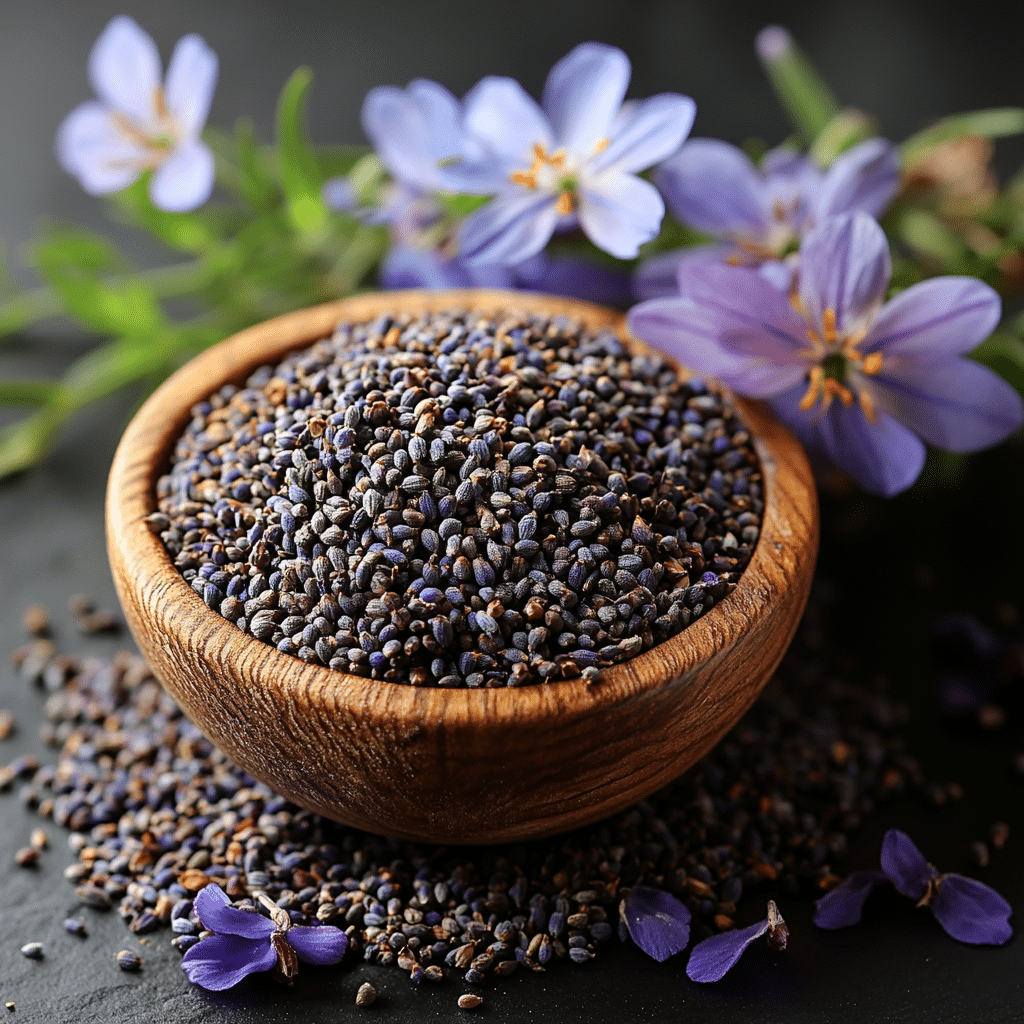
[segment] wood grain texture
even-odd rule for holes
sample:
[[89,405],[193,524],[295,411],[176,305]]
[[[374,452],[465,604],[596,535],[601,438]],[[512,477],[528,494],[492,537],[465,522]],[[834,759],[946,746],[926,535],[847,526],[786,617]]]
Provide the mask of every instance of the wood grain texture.
[[811,584],[818,539],[817,492],[800,444],[758,403],[736,400],[741,415],[753,434],[764,477],[765,509],[759,543],[734,592],[680,634],[630,661],[605,670],[596,686],[575,680],[511,689],[453,690],[389,684],[306,664],[242,633],[206,606],[180,575],[144,520],[155,508],[155,485],[195,404],[226,382],[239,383],[254,369],[332,332],[336,323],[410,311],[465,309],[490,314],[525,310],[576,317],[591,329],[608,327],[627,339],[622,315],[588,303],[520,292],[472,290],[449,292],[397,292],[367,295],[290,314],[239,333],[189,362],[148,399],[127,428],[113,461],[107,493],[107,542],[114,579],[131,630],[162,683],[209,738],[251,774],[299,804],[340,822],[392,836],[438,842],[477,843],[537,837],[588,823],[622,809],[671,780],[707,752],[753,702],[781,659],[800,618]]

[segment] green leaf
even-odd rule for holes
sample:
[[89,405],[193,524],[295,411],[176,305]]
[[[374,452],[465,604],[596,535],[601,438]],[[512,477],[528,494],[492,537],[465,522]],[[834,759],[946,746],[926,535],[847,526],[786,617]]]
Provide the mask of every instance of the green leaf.
[[839,155],[858,143],[877,134],[878,130],[877,124],[871,117],[853,109],[846,109],[825,126],[815,139],[809,153],[812,159],[822,167],[829,167]]
[[[839,105],[823,78],[785,30],[775,28],[764,30],[758,40],[758,49],[769,80],[792,123],[809,147],[818,136],[840,113]],[[763,45],[767,32],[773,32],[772,45]]]
[[949,140],[966,136],[978,136],[993,138],[1024,134],[1024,108],[1006,107],[985,109],[946,117],[911,137],[903,143],[901,148],[905,161],[920,156],[924,151]]
[[57,385],[51,381],[41,380],[20,380],[0,379],[0,403],[20,405],[46,405],[54,398],[57,390]]
[[240,119],[236,126],[235,136],[240,174],[240,188],[247,202],[255,211],[263,211],[276,207],[280,201],[279,191],[274,181],[270,162],[265,158],[257,139],[254,125],[247,119]]
[[47,407],[18,422],[0,429],[0,479],[29,468],[36,463],[45,455],[54,432],[60,421],[52,408]]
[[281,178],[289,216],[293,224],[303,235],[315,237],[325,234],[329,224],[328,212],[321,195],[322,180],[315,154],[306,137],[304,113],[307,95],[312,82],[312,71],[308,68],[299,68],[293,73],[284,86],[278,103],[276,119]]
[[1024,396],[1024,341],[1005,331],[1000,330],[992,335],[970,354],[974,359],[998,373],[1020,393]]
[[58,293],[69,313],[89,328],[100,332],[149,337],[163,325],[164,319],[151,286],[135,275],[125,275],[109,285],[100,279],[99,274],[116,267],[126,267],[126,262],[108,242],[86,232],[74,230],[57,230],[36,246],[31,260],[38,272]]
[[921,209],[911,208],[901,212],[896,225],[896,233],[903,241],[923,257],[931,261],[940,270],[949,272],[955,269],[965,257],[965,246],[950,228],[931,212]]
[[438,194],[436,198],[441,206],[450,217],[461,219],[487,203],[492,198],[488,196],[455,194]]

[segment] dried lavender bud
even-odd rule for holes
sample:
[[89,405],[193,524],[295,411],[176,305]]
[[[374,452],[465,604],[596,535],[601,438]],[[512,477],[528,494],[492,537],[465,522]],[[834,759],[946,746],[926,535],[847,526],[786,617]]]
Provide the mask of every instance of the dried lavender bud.
[[44,953],[42,944],[39,942],[29,942],[21,947],[21,953],[26,957],[32,959],[43,959]]
[[[157,488],[161,519],[150,518],[176,565],[208,606],[259,640],[309,662],[384,681],[448,687],[518,686],[565,678],[596,682],[602,668],[642,653],[683,629],[731,590],[751,555],[753,543],[731,532],[758,528],[763,507],[760,472],[749,438],[728,401],[697,380],[683,380],[659,355],[634,355],[612,334],[590,334],[574,321],[520,314],[494,319],[453,311],[339,326],[333,336],[256,372],[242,388],[228,386],[198,405]],[[273,604],[257,606],[251,582],[259,573]]]
[[141,957],[137,954],[131,951],[125,950],[121,950],[114,956],[118,967],[123,971],[130,972],[136,972],[140,970],[142,965]]
[[88,934],[87,926],[83,920],[76,918],[69,918],[64,921],[64,929],[71,934],[85,938]]

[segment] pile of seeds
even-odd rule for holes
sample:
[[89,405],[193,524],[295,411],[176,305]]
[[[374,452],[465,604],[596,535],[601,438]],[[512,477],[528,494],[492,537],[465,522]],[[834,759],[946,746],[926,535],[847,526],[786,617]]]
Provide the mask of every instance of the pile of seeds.
[[449,313],[340,326],[333,336],[255,373],[241,390],[229,385],[197,406],[158,489],[159,509],[149,520],[184,577],[210,607],[251,635],[305,661],[392,682],[457,687],[521,685],[579,676],[594,680],[601,667],[635,655],[679,632],[733,588],[757,541],[762,509],[761,475],[749,436],[726,400],[697,380],[683,381],[660,356],[632,355],[612,333],[589,334],[575,321],[516,315],[499,321]]
[[144,934],[169,926],[180,951],[196,943],[202,927],[191,901],[200,888],[215,880],[238,906],[257,906],[256,893],[266,893],[299,924],[331,923],[348,931],[353,956],[405,970],[413,981],[437,981],[461,971],[468,983],[483,983],[520,969],[547,970],[562,960],[584,964],[606,943],[620,939],[618,906],[627,888],[640,883],[674,892],[693,912],[695,938],[732,928],[740,899],[819,894],[836,884],[848,837],[879,799],[925,783],[896,730],[905,715],[878,680],[870,686],[851,682],[814,652],[824,651],[813,602],[801,635],[763,697],[718,748],[685,776],[618,816],[577,831],[530,843],[474,848],[434,847],[379,837],[337,825],[289,803],[235,767],[187,721],[138,656],[124,652],[111,659],[58,657],[34,641],[16,655],[23,673],[49,688],[42,738],[61,751],[55,767],[23,757],[0,777],[0,786],[23,776],[22,799],[71,831],[70,842],[79,859],[67,872],[85,906],[117,909],[133,932]]

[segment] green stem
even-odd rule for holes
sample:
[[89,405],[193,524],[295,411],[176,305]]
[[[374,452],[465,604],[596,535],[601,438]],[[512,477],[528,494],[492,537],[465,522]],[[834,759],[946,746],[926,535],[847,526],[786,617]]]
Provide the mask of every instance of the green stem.
[[[115,288],[123,281],[140,279],[150,285],[158,298],[173,298],[194,292],[209,282],[212,276],[211,268],[203,257],[189,262],[137,272],[129,277],[115,276],[106,280],[104,284]],[[34,323],[63,315],[65,311],[59,295],[50,287],[41,287],[25,291],[4,303],[0,304],[0,336],[15,333]]]

